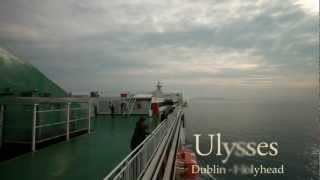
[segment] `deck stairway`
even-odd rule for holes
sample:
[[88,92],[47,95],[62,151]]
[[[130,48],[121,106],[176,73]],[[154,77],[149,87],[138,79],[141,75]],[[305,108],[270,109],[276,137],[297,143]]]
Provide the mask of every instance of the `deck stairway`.
[[121,114],[125,116],[127,116],[125,115],[130,116],[132,114],[135,104],[136,100],[134,96],[135,95],[130,95],[127,101],[128,101],[126,106],[126,110]]

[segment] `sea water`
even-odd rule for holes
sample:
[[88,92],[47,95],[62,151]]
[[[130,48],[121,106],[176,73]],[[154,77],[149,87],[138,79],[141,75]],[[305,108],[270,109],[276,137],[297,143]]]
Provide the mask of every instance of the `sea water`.
[[[188,106],[185,110],[187,139],[187,143],[191,144],[195,151],[195,134],[200,134],[204,137],[210,134],[221,133],[223,142],[277,142],[278,146],[279,154],[274,157],[267,156],[241,157],[232,155],[226,164],[221,163],[221,158],[213,154],[206,156],[201,156],[197,155],[200,167],[224,167],[230,171],[225,174],[210,174],[217,179],[224,179],[249,180],[253,179],[270,180],[318,180],[320,171],[319,167],[320,155],[319,157],[320,127],[317,117],[317,102],[268,102],[256,101],[234,100],[199,100],[195,99],[188,102]],[[283,168],[284,173],[263,173],[253,176],[254,168],[261,168],[272,168],[277,172]],[[210,138],[202,138],[199,145],[203,151],[208,151],[210,147]],[[210,179],[208,175],[203,175],[202,179]]]

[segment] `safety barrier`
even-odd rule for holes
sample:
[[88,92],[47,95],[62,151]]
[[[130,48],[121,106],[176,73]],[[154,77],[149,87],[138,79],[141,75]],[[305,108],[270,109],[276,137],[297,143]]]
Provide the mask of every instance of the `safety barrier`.
[[177,108],[173,115],[175,115],[173,119],[168,119],[160,123],[156,129],[138,146],[122,161],[103,179],[106,180],[134,180],[139,179],[143,175],[151,161],[153,157],[161,143],[165,138],[168,134],[175,126],[180,119],[181,108]]
[[[66,102],[64,108],[50,109],[44,109],[40,108],[42,104],[34,104],[33,107],[32,135],[32,152],[36,151],[36,144],[39,143],[57,138],[64,136],[66,136],[66,140],[70,140],[70,135],[77,132],[87,130],[88,134],[90,134],[91,128],[91,106],[90,102],[76,102],[76,107],[72,107],[72,102]],[[54,135],[49,137],[41,138],[40,134],[44,128],[56,127],[54,126],[65,126],[59,129],[63,131],[60,134],[54,133]],[[47,123],[43,122],[46,117],[54,116],[51,113],[55,113],[60,115],[58,121]],[[73,128],[69,127],[73,124]],[[63,118],[60,116],[66,116]],[[57,129],[53,129],[56,131],[57,133]],[[41,117],[42,121],[40,121]]]

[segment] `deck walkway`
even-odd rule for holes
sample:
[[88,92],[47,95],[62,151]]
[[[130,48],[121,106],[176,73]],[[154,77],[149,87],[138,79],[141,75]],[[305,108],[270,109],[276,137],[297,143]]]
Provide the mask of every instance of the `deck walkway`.
[[86,180],[90,179],[95,180],[101,179],[109,173],[130,151],[129,144],[134,128],[137,117],[126,118],[120,117],[116,117],[112,119],[109,117],[103,116],[97,118],[94,122],[94,132],[90,135],[83,135],[73,138],[68,142],[64,141],[39,150],[35,154],[29,153],[11,160],[5,161],[0,163],[0,180],[18,180],[22,179],[27,180],[43,179],[48,180],[54,180],[58,179],[62,180],[69,179]]

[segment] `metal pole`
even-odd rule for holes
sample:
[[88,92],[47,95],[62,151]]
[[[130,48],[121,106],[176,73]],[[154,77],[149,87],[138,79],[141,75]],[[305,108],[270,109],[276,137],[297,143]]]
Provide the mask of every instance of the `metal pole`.
[[92,103],[88,102],[88,134],[90,134],[91,128],[91,104]]
[[35,152],[36,150],[36,128],[37,112],[37,108],[38,104],[34,104],[33,111],[33,116],[32,131],[32,152]]
[[67,120],[66,124],[67,124],[66,129],[67,133],[66,131],[66,140],[68,141],[70,138],[70,102],[68,102],[67,105]]
[[318,159],[319,163],[318,161],[319,165],[318,167],[319,169],[319,180],[320,180],[320,152],[318,152]]
[[1,132],[0,137],[0,149],[2,147],[3,133],[3,129],[4,115],[4,105],[0,105],[1,112],[0,117],[0,134]]

